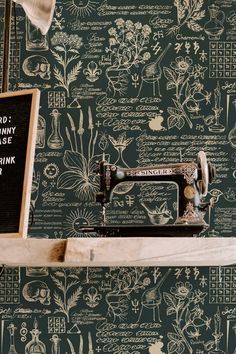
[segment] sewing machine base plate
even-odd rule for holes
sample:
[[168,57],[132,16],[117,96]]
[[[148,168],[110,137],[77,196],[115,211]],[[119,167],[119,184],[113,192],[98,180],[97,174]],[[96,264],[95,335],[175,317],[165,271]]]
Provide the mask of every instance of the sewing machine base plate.
[[154,225],[146,226],[148,225],[140,226],[142,225],[122,226],[113,225],[101,226],[93,226],[81,227],[80,229],[82,233],[86,234],[95,233],[99,236],[106,237],[191,237],[198,236],[200,232],[204,230],[209,225],[197,225],[193,224],[191,225],[183,224],[172,225]]

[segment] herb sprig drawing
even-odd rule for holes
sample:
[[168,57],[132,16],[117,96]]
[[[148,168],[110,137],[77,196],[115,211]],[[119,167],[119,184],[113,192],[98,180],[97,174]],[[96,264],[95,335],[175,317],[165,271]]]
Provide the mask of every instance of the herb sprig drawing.
[[199,32],[203,30],[203,27],[197,22],[205,17],[205,10],[201,10],[204,3],[204,0],[175,0],[174,2],[174,6],[176,6],[177,10],[177,21],[178,23],[167,30],[167,35],[175,35],[178,33],[182,26],[187,25],[187,27],[191,30],[195,32]]
[[[61,87],[65,89],[68,97],[69,95],[69,90],[70,84],[76,80],[81,70],[82,66],[82,61],[77,59],[81,58],[78,50],[82,45],[82,38],[77,35],[78,34],[73,34],[69,35],[64,32],[56,32],[51,40],[51,45],[55,46],[54,50],[51,49],[52,54],[58,63],[62,68],[62,71],[55,65],[53,70],[57,82],[54,87]],[[72,62],[76,63],[72,68]]]
[[168,81],[166,86],[167,90],[175,90],[174,98],[171,99],[174,104],[174,107],[168,107],[167,110],[169,114],[167,121],[169,129],[176,127],[181,130],[187,121],[190,128],[193,128],[193,124],[189,117],[188,113],[193,113],[197,114],[201,111],[200,102],[210,103],[211,94],[204,89],[204,84],[200,83],[200,78],[204,79],[206,68],[198,64],[193,65],[193,60],[188,56],[184,57],[180,56],[174,59],[176,60],[171,62],[170,67],[163,67],[163,72],[165,77]]
[[150,38],[150,35],[152,31],[150,26],[146,24],[144,25],[140,22],[134,22],[131,20],[126,21],[122,18],[117,18],[115,22],[116,27],[111,27],[108,31],[110,36],[109,41],[109,47],[106,48],[106,52],[111,56],[112,65],[106,69],[106,76],[108,80],[108,91],[113,93],[113,95],[125,95],[128,85],[128,76],[132,67],[137,67],[141,64],[143,64],[150,59],[150,53],[148,50],[148,46]]
[[150,279],[146,276],[147,274],[144,267],[129,267],[113,268],[111,267],[109,272],[106,274],[106,278],[111,282],[112,286],[112,290],[107,293],[105,297],[105,300],[108,306],[107,316],[113,318],[113,322],[117,321],[124,321],[128,315],[129,307],[129,301],[131,293],[137,293],[141,289],[145,289],[145,285],[149,285]]
[[[82,287],[77,285],[80,283],[79,275],[80,273],[80,269],[66,268],[61,268],[55,271],[54,275],[51,275],[52,280],[58,289],[59,293],[56,291],[54,291],[54,301],[58,307],[55,311],[55,313],[63,313],[66,317],[69,323],[69,314],[71,309],[76,306],[80,297],[82,293]],[[74,291],[71,289],[74,288]]]
[[[102,155],[94,155],[96,140],[97,142],[98,131],[94,132],[94,127],[91,107],[89,105],[88,110],[88,129],[90,133],[87,152],[84,151],[84,145],[83,136],[85,131],[84,126],[84,117],[83,110],[80,108],[79,128],[77,129],[72,116],[68,113],[68,117],[70,126],[66,128],[66,135],[71,149],[65,151],[63,159],[64,164],[68,171],[62,173],[57,180],[57,187],[63,189],[73,190],[77,198],[84,201],[84,200],[95,201],[95,195],[99,189],[98,184],[97,177],[95,173],[96,166],[96,162],[102,159]],[[108,155],[105,155],[106,159],[110,159]],[[79,135],[79,142],[78,144],[77,137]]]
[[186,353],[193,354],[193,349],[190,343],[190,340],[198,340],[201,335],[201,330],[206,330],[210,328],[211,318],[203,317],[204,311],[200,306],[200,304],[204,305],[204,301],[207,294],[198,289],[194,291],[191,282],[178,282],[170,289],[170,293],[164,292],[163,295],[164,300],[167,306],[167,316],[175,315],[171,322],[172,324],[173,332],[169,332],[167,335],[169,341],[167,345],[168,354],[176,353],[179,354]]

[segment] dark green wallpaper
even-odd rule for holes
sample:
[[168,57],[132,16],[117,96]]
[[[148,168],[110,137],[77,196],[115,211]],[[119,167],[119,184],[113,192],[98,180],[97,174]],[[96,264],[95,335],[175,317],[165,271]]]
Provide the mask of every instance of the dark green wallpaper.
[[[208,159],[217,167],[217,178],[209,187],[209,192],[204,202],[214,201],[216,207],[206,210],[204,217],[210,227],[199,235],[208,237],[221,236],[234,236],[235,228],[236,173],[235,158],[236,136],[235,120],[236,94],[236,41],[236,26],[235,1],[171,0],[146,1],[57,0],[52,25],[47,36],[41,36],[40,32],[28,22],[22,8],[17,4],[17,30],[19,45],[17,49],[13,30],[11,51],[10,90],[16,90],[16,76],[18,76],[19,89],[38,87],[41,91],[41,101],[32,193],[30,237],[66,238],[83,236],[79,226],[101,224],[101,209],[95,201],[95,195],[98,189],[98,181],[94,173],[96,159],[100,160],[103,153],[110,162],[122,167],[140,167],[189,161],[196,161],[198,152],[204,150]],[[107,209],[107,223],[115,225],[157,225],[174,224],[178,209],[178,193],[175,183],[129,183],[117,188]]]
[[212,267],[208,268],[190,267],[165,268],[153,267],[69,268],[5,268],[1,276],[0,289],[1,343],[1,354],[100,354],[173,354],[207,354],[235,354],[236,300],[235,280],[236,276],[236,266],[229,267]]
[[[44,37],[28,23],[20,6],[17,6],[19,49],[15,45],[15,40],[12,34],[10,89],[16,90],[16,70],[19,69],[19,89],[37,87],[42,91],[32,189],[29,237],[55,238],[82,237],[80,226],[100,224],[101,212],[94,200],[98,187],[98,182],[94,174],[95,163],[104,154],[112,162],[124,167],[168,164],[194,160],[200,150],[204,150],[208,158],[217,166],[217,178],[210,187],[206,202],[213,198],[216,207],[208,209],[204,217],[210,226],[200,237],[235,236],[236,167],[235,163],[236,133],[235,123],[236,97],[236,9],[234,0],[211,1],[195,0],[146,0],[141,1],[57,0],[53,22],[48,35]],[[3,268],[0,278],[0,354],[169,354],[236,354],[236,266],[223,267],[175,267],[45,268]],[[174,224],[178,207],[176,186],[168,183],[135,184],[130,183],[117,190],[107,210],[109,224],[119,225]],[[152,210],[159,216],[153,219]]]

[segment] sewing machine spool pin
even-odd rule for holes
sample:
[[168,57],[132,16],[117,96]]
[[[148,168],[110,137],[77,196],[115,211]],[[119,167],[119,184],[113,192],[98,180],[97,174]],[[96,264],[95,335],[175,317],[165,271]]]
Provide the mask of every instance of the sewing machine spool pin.
[[113,164],[108,163],[105,159],[97,163],[97,168],[96,172],[99,177],[99,191],[96,195],[96,201],[102,204],[103,212],[103,225],[106,221],[104,207],[105,209],[105,204],[110,203],[114,189],[119,183],[126,182],[166,182],[164,181],[175,183],[178,187],[178,213],[175,224],[200,225],[207,226],[203,218],[203,213],[209,204],[210,203],[203,203],[201,198],[206,196],[208,192],[208,185],[215,179],[215,168],[211,163],[207,161],[206,156],[204,151],[199,151],[197,158],[197,162],[184,162],[167,165],[141,167],[133,168],[121,168]]

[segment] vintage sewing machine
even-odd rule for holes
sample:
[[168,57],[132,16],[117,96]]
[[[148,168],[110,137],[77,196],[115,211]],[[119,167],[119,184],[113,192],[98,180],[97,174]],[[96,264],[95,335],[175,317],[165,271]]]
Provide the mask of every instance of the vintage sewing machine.
[[[103,209],[103,218],[102,225],[93,228],[93,230],[104,236],[192,236],[198,233],[208,226],[204,220],[204,212],[211,203],[203,203],[202,198],[206,196],[208,192],[208,185],[212,182],[215,177],[215,167],[207,160],[204,151],[199,151],[197,158],[197,162],[184,162],[167,165],[154,166],[131,168],[121,168],[104,160],[97,163],[97,173],[99,177],[99,191],[96,196],[96,201],[100,203]],[[174,224],[166,225],[140,226],[118,226],[106,225],[105,205],[111,201],[113,192],[117,185],[126,182],[138,182],[142,183],[149,182],[170,182],[175,183],[178,187],[178,206],[177,217]]]

